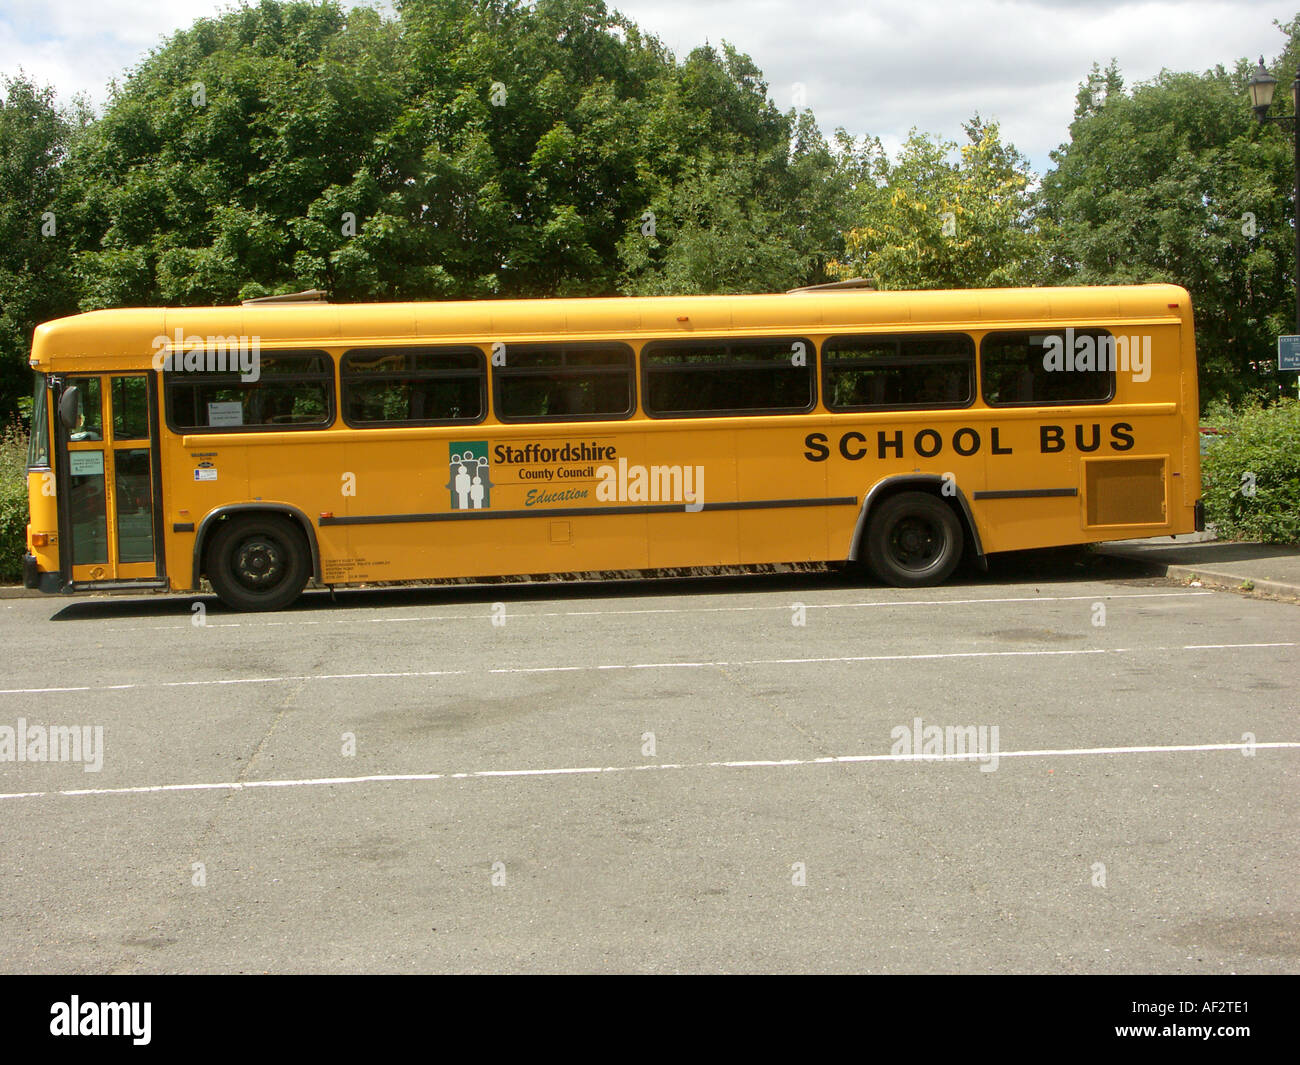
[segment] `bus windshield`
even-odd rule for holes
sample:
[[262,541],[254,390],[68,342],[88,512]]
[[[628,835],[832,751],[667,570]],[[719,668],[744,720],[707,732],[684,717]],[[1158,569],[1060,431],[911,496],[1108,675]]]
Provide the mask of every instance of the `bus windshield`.
[[28,457],[28,469],[49,467],[49,440],[48,423],[46,415],[46,379],[44,374],[37,373],[32,406]]

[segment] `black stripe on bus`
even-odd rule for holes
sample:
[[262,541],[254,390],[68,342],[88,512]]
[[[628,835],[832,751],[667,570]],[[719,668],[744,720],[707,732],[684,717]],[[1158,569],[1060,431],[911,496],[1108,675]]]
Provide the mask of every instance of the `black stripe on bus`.
[[[319,518],[319,526],[387,524],[484,519],[552,518],[617,514],[621,515],[687,512],[689,504],[683,503],[622,506],[562,508],[495,511],[489,509],[426,514],[407,514],[324,517]],[[829,506],[857,506],[858,497],[828,497],[820,498],[710,503],[702,504],[703,511],[727,511]]]
[[1078,488],[1058,488],[1052,489],[997,490],[987,491],[976,491],[972,494],[974,499],[997,499],[1028,498],[1073,497],[1078,495]]

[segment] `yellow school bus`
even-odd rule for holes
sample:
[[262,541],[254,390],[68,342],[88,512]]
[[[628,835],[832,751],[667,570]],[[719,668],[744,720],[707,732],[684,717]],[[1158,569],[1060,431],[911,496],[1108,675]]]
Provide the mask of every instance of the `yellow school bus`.
[[26,585],[51,592],[142,589],[198,590],[204,577],[227,605],[242,610],[283,609],[311,582],[328,584],[802,562],[857,562],[887,584],[912,587],[944,581],[964,557],[978,565],[995,552],[1188,532],[1202,527],[1195,347],[1189,293],[1172,285],[889,293],[847,287],[767,295],[332,305],[324,302],[256,301],[242,306],[103,310],[52,321],[36,329],[30,363],[35,372]]

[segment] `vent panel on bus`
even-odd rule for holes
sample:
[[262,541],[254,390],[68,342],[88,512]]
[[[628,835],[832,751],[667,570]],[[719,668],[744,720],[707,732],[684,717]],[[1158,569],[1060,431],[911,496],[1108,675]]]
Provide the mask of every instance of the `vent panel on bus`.
[[1149,524],[1161,525],[1166,523],[1165,476],[1165,460],[1161,458],[1085,460],[1086,476],[1087,524],[1091,526]]

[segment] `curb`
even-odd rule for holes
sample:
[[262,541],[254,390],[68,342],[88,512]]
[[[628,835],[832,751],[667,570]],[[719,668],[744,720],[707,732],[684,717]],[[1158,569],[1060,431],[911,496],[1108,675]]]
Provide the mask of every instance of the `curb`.
[[27,588],[20,586],[0,586],[0,599],[36,598],[45,596],[45,594],[37,590]]
[[[1277,581],[1251,578],[1225,571],[1185,565],[1167,565],[1151,562],[1152,569],[1162,570],[1165,577],[1182,580],[1198,580],[1204,585],[1236,591],[1260,592],[1272,595],[1300,599],[1300,585]],[[1252,585],[1248,590],[1242,586],[1247,583]]]
[[[1253,577],[1234,563],[1231,568],[1224,568],[1222,561],[1199,564],[1165,562],[1155,553],[1148,551],[1148,547],[1163,546],[1162,537],[1143,542],[1117,542],[1093,546],[1100,555],[1141,565],[1152,575],[1185,582],[1197,581],[1206,586],[1248,594],[1257,593],[1300,600],[1300,584],[1290,580],[1277,580]],[[1188,543],[1208,542],[1209,538],[1193,540],[1189,536]],[[1244,565],[1253,567],[1256,563],[1248,560]],[[1268,558],[1261,561],[1266,567]]]

